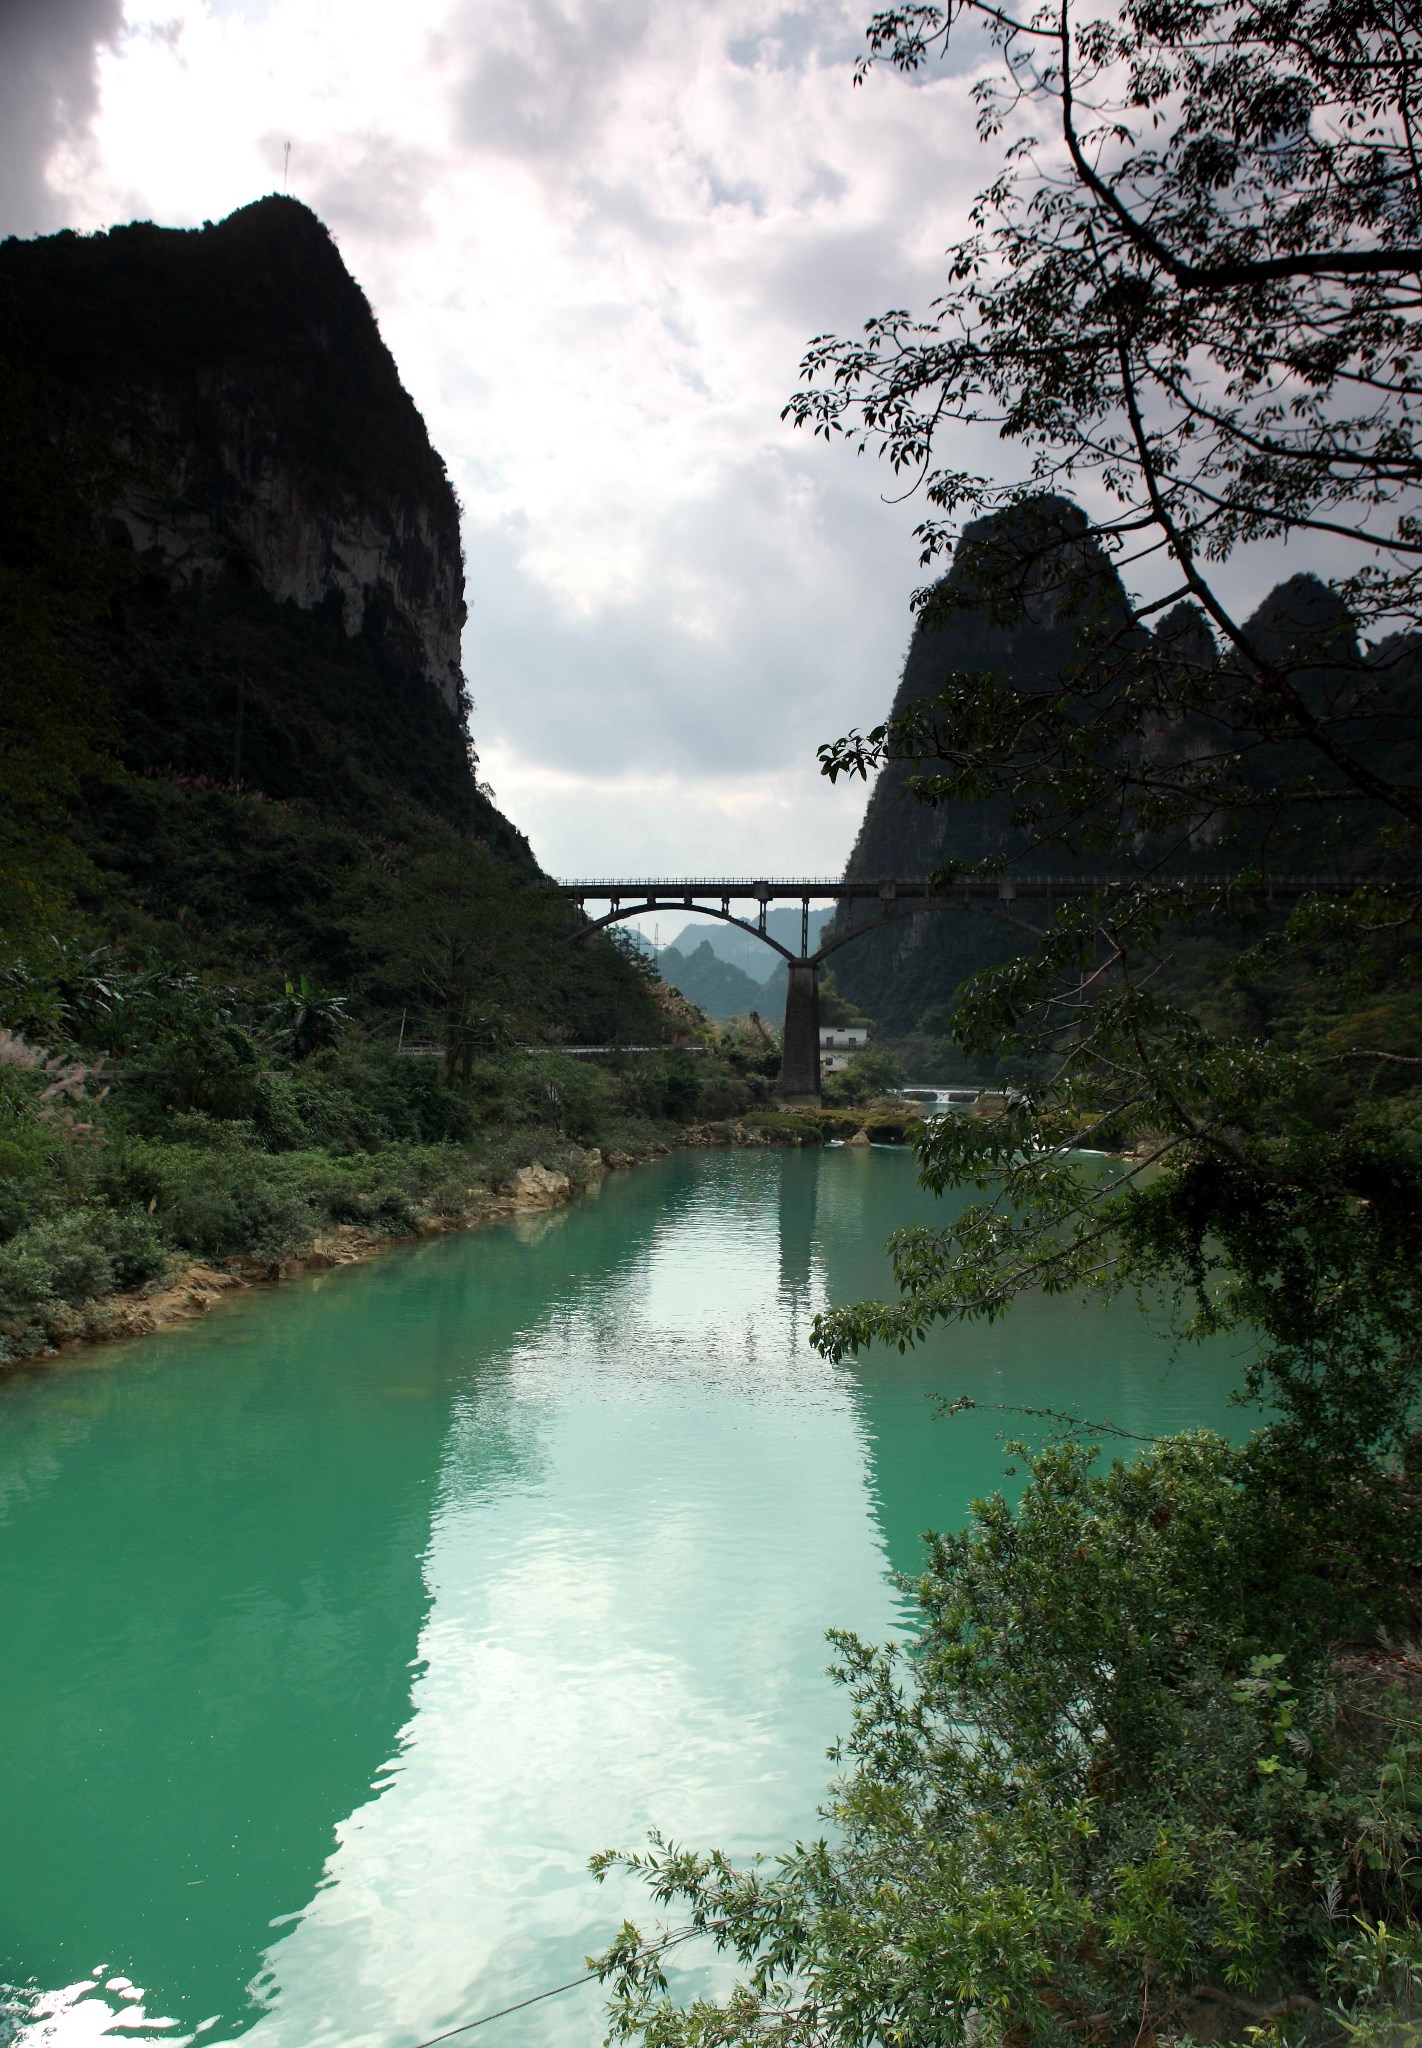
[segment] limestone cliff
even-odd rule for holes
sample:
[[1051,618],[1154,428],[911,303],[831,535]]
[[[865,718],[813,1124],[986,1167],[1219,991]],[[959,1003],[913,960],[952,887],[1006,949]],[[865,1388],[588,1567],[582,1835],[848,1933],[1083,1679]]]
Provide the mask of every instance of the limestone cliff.
[[235,578],[308,611],[336,602],[347,636],[359,635],[373,613],[454,716],[465,708],[459,642],[466,614],[457,500],[361,293],[319,219],[296,201],[271,196],[197,231],[133,224],[88,238],[70,234],[0,245],[0,291],[7,349],[29,362],[58,400],[55,427],[73,446],[104,452],[94,471],[113,539],[124,533],[148,566],[181,591]]
[[[0,505],[0,557],[20,568],[46,558],[55,621],[87,677],[95,727],[116,735],[125,765],[143,777],[199,779],[372,822],[406,798],[527,865],[528,846],[476,786],[459,649],[466,613],[457,497],[364,299],[321,221],[296,201],[272,196],[195,231],[134,224],[87,237],[71,233],[0,244],[0,376],[6,391],[5,477],[24,484],[33,513]],[[59,546],[55,521],[67,504],[68,538]]]
[[[971,564],[994,546],[1008,515],[970,525],[946,578],[913,632],[892,713],[939,694],[949,673],[999,676],[1024,693],[1056,684],[1081,658],[1083,610],[1115,632],[1126,623],[1124,596],[1110,563],[1087,555],[1075,538],[1086,522],[1066,501],[1042,500],[1037,509],[1060,525],[1065,572],[1051,570],[1052,550],[1039,557],[1021,609],[1006,618],[978,598]],[[882,1036],[899,1040],[940,1040],[963,978],[1012,955],[1021,945],[1011,926],[982,913],[952,910],[907,919],[847,946],[834,957],[841,991],[875,1019]],[[880,771],[846,873],[850,880],[927,875],[944,865],[966,867],[985,860],[1023,861],[1027,842],[1012,828],[1007,798],[929,808],[914,802],[906,790],[916,764],[894,760]],[[1360,654],[1341,601],[1314,577],[1294,576],[1271,592],[1246,625],[1253,642],[1277,658],[1296,659],[1299,690],[1322,710],[1331,704],[1343,665],[1351,688]],[[1309,852],[1318,866],[1377,867],[1376,820],[1322,811],[1312,820]],[[1254,827],[1240,827],[1225,844],[1218,816],[1204,816],[1176,852],[1216,868],[1231,869],[1249,854]],[[1208,668],[1216,646],[1200,612],[1180,604],[1156,628],[1155,638]],[[1147,726],[1141,738],[1157,767],[1218,746],[1217,734],[1157,723]],[[1264,789],[1314,768],[1283,743],[1262,751],[1249,772]],[[1380,688],[1416,694],[1416,648],[1374,652]],[[1040,850],[1025,856],[1030,871],[1083,873],[1121,865],[1120,860]],[[1363,755],[1372,747],[1380,770],[1396,766],[1357,720],[1349,742]]]
[[129,393],[117,447],[132,457],[132,468],[112,507],[139,553],[157,562],[177,584],[200,586],[205,579],[241,568],[274,598],[312,611],[336,592],[347,636],[359,633],[377,593],[387,592],[393,618],[408,633],[424,673],[452,712],[464,704],[459,642],[465,614],[463,567],[453,506],[404,493],[365,498],[353,491],[325,497],[312,476],[288,464],[263,391],[220,371],[203,380],[204,432],[200,439],[168,392]]
[[[1083,561],[1077,536],[1086,523],[1078,510],[1063,501],[1042,501],[1061,527],[1060,557],[1054,572],[1050,554],[1026,573],[1020,614],[1004,620],[987,604],[972,603],[968,581],[974,549],[991,551],[1001,518],[972,523],[940,589],[947,602],[926,609],[914,629],[892,707],[893,715],[938,694],[949,671],[1008,675],[1018,682],[1060,676],[1078,656],[1082,566],[1100,586],[1108,610],[1124,606],[1115,574],[1103,560]],[[907,919],[844,947],[833,958],[837,984],[845,996],[875,1020],[882,1037],[941,1036],[957,986],[969,974],[1018,950],[1013,928],[985,914],[951,911]],[[928,876],[947,862],[965,865],[1018,852],[1005,798],[933,809],[914,802],[905,793],[915,764],[894,760],[880,771],[846,870],[846,880]]]

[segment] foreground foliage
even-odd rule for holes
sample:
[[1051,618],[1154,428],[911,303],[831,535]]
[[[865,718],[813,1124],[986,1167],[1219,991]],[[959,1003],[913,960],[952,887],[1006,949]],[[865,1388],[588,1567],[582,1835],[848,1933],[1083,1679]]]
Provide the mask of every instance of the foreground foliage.
[[[993,819],[995,843],[975,871],[1097,874],[1101,891],[1018,935],[1020,954],[970,983],[952,1019],[957,1045],[1023,1084],[998,1119],[939,1123],[919,1148],[929,1186],[974,1191],[949,1228],[903,1233],[893,1245],[899,1298],[824,1313],[815,1340],[831,1358],[1005,1313],[1024,1292],[1138,1293],[1173,1306],[1182,1338],[1233,1331],[1261,1425],[1242,1447],[1192,1432],[1102,1470],[1077,1440],[1038,1452],[1021,1503],[978,1502],[967,1530],[931,1542],[916,1644],[895,1655],[843,1638],[839,1670],[855,1706],[824,1839],[750,1868],[662,1842],[622,1861],[741,1966],[731,1993],[679,2003],[633,1927],[602,1956],[614,2035],[668,2048],[771,2042],[841,2048],[1417,2039],[1422,2022],[1422,1300],[1422,996],[1417,939],[1422,778],[1416,410],[1421,190],[1415,141],[1422,24],[1388,0],[1130,0],[1104,11],[957,0],[884,9],[869,25],[870,56],[914,74],[971,25],[981,131],[999,159],[927,319],[891,310],[854,338],[813,343],[793,418],[876,451],[928,495],[924,560],[953,545],[953,567],[922,600],[944,627],[971,610],[1009,632],[1066,623],[1077,652],[1053,673],[955,671],[881,727],[821,749],[829,779],[902,763],[911,797]],[[1284,585],[1286,603],[1242,623],[1217,574],[1239,542],[1329,539],[1331,581]],[[991,425],[1022,454],[1010,483],[956,467],[955,424]],[[1272,905],[1271,876],[1349,875],[1357,892]],[[1115,1153],[1096,1171],[1075,1156],[1084,1132]],[[1183,899],[1178,880],[1223,876],[1211,893]]]
[[1416,1916],[1422,1884],[1422,1667],[1415,1653],[1377,1647],[1378,1620],[1415,1625],[1393,1571],[1399,1545],[1415,1556],[1422,1529],[1422,1474],[1300,1467],[1287,1439],[1268,1430],[1242,1449],[1194,1432],[1098,1474],[1086,1449],[1062,1444],[1035,1457],[1021,1506],[980,1502],[966,1531],[934,1539],[920,1584],[924,1635],[910,1656],[840,1637],[838,1671],[855,1705],[827,1838],[745,1868],[662,1842],[623,1861],[646,1878],[657,1901],[737,1955],[747,1974],[729,1998],[677,2005],[636,1929],[628,1927],[599,1963],[613,1987],[612,2034],[670,2048],[717,2043],[1050,2043],[1336,2035],[1381,2003],[1407,2006],[1422,1959]]

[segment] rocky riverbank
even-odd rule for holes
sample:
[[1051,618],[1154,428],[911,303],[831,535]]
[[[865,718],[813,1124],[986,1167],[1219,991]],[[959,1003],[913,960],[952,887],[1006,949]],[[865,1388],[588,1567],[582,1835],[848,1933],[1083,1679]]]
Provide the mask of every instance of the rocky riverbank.
[[305,1245],[279,1259],[242,1255],[218,1262],[193,1261],[138,1288],[73,1303],[55,1303],[45,1312],[45,1347],[0,1367],[0,1377],[44,1364],[82,1347],[143,1336],[198,1319],[234,1290],[282,1283],[366,1260],[398,1245],[460,1232],[515,1216],[551,1210],[572,1201],[610,1172],[626,1170],[677,1149],[702,1149],[726,1146],[758,1148],[820,1142],[818,1130],[784,1130],[778,1117],[773,1128],[735,1121],[687,1125],[674,1146],[658,1140],[636,1153],[615,1148],[582,1150],[569,1160],[569,1171],[534,1160],[516,1168],[492,1186],[469,1185],[461,1202],[448,1197],[419,1211],[413,1230],[393,1231],[362,1223],[335,1224],[319,1232]]

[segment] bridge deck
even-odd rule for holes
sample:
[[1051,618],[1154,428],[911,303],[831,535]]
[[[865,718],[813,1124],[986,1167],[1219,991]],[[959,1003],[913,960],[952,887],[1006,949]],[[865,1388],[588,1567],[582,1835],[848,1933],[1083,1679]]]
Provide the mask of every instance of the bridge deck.
[[[927,877],[894,877],[853,881],[816,877],[638,877],[569,879],[555,885],[562,896],[585,907],[589,901],[609,905],[600,915],[588,913],[573,942],[633,916],[679,908],[702,911],[754,934],[782,956],[788,966],[780,1090],[787,1102],[819,1100],[818,972],[831,953],[898,919],[957,908],[1005,918],[1035,932],[1034,922],[1009,905],[1092,897],[1115,890],[1145,890],[1163,897],[1249,896],[1269,903],[1311,895],[1348,896],[1377,883],[1366,877],[1331,874],[1256,879],[1226,874],[1185,875],[1015,875],[969,877],[937,886]],[[868,916],[850,909],[813,954],[809,949],[811,902],[873,903]],[[767,931],[767,905],[788,899],[802,907],[798,956]],[[754,903],[755,913],[732,914],[731,902]],[[1422,881],[1409,880],[1391,886],[1410,892],[1422,887]]]
[[758,901],[819,899],[829,901],[921,899],[999,900],[1088,896],[1108,890],[1149,888],[1189,893],[1212,893],[1227,889],[1289,897],[1310,894],[1351,894],[1362,888],[1384,886],[1412,890],[1422,885],[1414,879],[1383,884],[1372,878],[1330,874],[1253,879],[1227,874],[1153,877],[1148,875],[1105,876],[1020,874],[989,878],[969,877],[936,887],[926,877],[894,877],[857,881],[810,878],[679,877],[667,878],[596,878],[559,880],[555,885],[561,894],[574,899],[623,900],[646,897],[652,907],[664,907],[670,898],[683,907],[703,897]]

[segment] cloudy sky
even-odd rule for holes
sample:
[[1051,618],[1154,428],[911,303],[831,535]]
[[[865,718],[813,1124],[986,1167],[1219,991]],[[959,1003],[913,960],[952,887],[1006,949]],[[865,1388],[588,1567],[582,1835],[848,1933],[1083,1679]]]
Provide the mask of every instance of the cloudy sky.
[[852,89],[866,0],[524,0],[0,0],[0,233],[94,228],[137,217],[182,226],[217,217],[284,182],[325,218],[365,291],[465,505],[471,615],[465,654],[485,775],[553,872],[836,872],[852,840],[863,799],[817,777],[815,744],[886,709],[908,638],[915,505],[885,505],[880,467],[796,433],[778,418],[808,338],[933,296],[941,257],[982,177],[963,70],[916,87],[883,73]]

